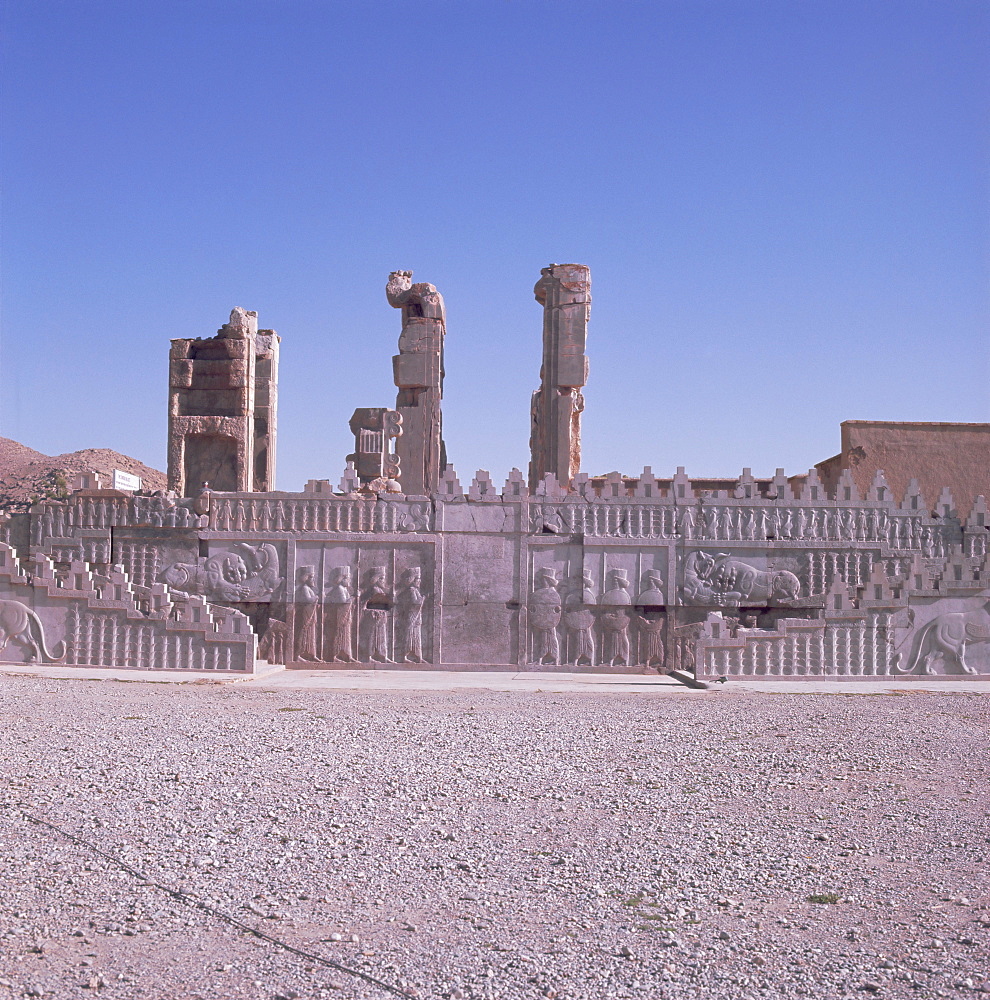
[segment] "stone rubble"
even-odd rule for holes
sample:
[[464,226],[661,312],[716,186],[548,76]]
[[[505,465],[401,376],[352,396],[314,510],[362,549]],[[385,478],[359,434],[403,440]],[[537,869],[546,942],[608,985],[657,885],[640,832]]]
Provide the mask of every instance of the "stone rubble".
[[0,996],[150,998],[379,998],[383,990],[277,949],[172,898],[21,816],[23,810],[59,826],[149,875],[294,946],[371,974],[416,997],[479,1000],[626,998],[971,997],[990,994],[988,703],[986,695],[913,692],[886,696],[712,692],[649,697],[483,692],[360,692],[177,685],[162,699],[159,685],[98,683],[7,676],[2,678],[0,844],[4,881],[0,904]]

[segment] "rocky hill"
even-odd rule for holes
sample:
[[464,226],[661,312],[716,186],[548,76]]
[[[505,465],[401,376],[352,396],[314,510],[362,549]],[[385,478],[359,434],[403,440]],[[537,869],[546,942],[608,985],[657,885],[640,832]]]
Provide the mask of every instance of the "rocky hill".
[[106,487],[112,484],[112,472],[116,469],[141,477],[144,489],[152,491],[166,489],[166,475],[133,458],[106,448],[86,449],[54,456],[49,456],[10,439],[0,437],[0,509],[25,510],[35,498],[57,498],[71,491],[74,478],[79,472],[99,472]]

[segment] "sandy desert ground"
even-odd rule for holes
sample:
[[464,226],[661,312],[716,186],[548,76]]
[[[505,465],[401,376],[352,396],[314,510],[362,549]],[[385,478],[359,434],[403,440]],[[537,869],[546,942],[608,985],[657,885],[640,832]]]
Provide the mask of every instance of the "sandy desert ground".
[[[0,676],[2,771],[0,817],[0,998],[381,998],[718,998],[965,997],[990,992],[990,795],[988,749],[990,693],[857,695],[682,692],[649,696],[478,692],[349,692],[55,680]],[[26,819],[24,813],[55,825],[215,912],[191,906],[84,847]],[[366,973],[392,990],[285,950],[222,921],[219,912],[336,965]]]

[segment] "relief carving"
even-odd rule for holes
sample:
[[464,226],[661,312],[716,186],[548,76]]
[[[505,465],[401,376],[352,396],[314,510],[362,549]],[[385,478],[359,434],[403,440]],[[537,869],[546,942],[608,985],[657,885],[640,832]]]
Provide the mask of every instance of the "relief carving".
[[641,663],[646,666],[655,666],[658,670],[663,668],[665,657],[663,634],[665,616],[658,612],[647,612],[636,617],[638,629],[642,637],[641,656]]
[[265,543],[256,546],[248,543],[237,543],[234,547],[240,549],[244,556],[234,552],[220,552],[192,563],[177,562],[166,568],[162,575],[165,582],[175,590],[188,594],[197,594],[219,602],[267,602],[282,585],[278,552],[273,544]]
[[363,596],[364,619],[368,629],[368,655],[370,660],[381,662],[390,662],[388,651],[388,624],[392,604],[386,581],[386,567],[373,567],[368,573],[368,584]]
[[423,663],[422,635],[424,595],[421,590],[421,570],[417,568],[405,570],[402,575],[397,600],[399,615],[399,649],[398,654],[405,662]]
[[711,553],[697,551],[689,554],[685,561],[684,578],[682,593],[685,603],[699,605],[731,605],[746,601],[793,603],[800,598],[801,585],[797,576],[786,570],[761,570],[727,553]]
[[539,664],[559,664],[559,644],[557,631],[562,615],[561,601],[555,571],[548,568],[538,569],[536,576],[537,587],[530,598],[529,613],[529,622],[534,634],[534,661]]
[[312,662],[319,661],[317,649],[317,632],[320,597],[313,585],[313,570],[308,567],[300,567],[297,571],[297,585],[295,591],[295,623],[296,627],[295,658]]
[[643,589],[636,599],[637,606],[660,606],[666,604],[662,590],[662,574],[656,570],[650,570],[643,574],[642,583]]
[[913,639],[908,666],[901,671],[899,664],[901,653],[895,657],[893,663],[894,672],[903,674],[918,673],[927,675],[934,673],[933,665],[941,659],[944,673],[957,672],[972,674],[978,672],[966,663],[965,656],[967,645],[990,642],[990,602],[982,610],[945,613],[934,618],[919,629]]
[[352,628],[354,601],[352,586],[351,570],[347,567],[337,567],[332,572],[330,578],[331,586],[326,595],[326,635],[324,653],[324,659],[328,662],[353,662]]
[[286,622],[274,618],[270,618],[258,646],[258,657],[274,664],[285,664],[288,650],[288,627]]
[[4,650],[11,640],[27,650],[29,663],[34,662],[41,655],[44,662],[58,662],[65,658],[65,642],[59,643],[63,652],[57,655],[49,651],[46,644],[43,624],[37,614],[23,603],[12,600],[0,600],[0,653]]
[[595,604],[594,589],[590,570],[584,570],[581,578],[575,581],[575,586],[567,596],[563,617],[570,649],[570,662],[576,665],[584,664],[594,665],[596,651],[594,634],[595,616],[589,608]]
[[604,607],[599,617],[603,633],[603,662],[615,666],[628,664],[630,660],[630,653],[628,629],[630,620],[628,612],[624,608],[614,605]]

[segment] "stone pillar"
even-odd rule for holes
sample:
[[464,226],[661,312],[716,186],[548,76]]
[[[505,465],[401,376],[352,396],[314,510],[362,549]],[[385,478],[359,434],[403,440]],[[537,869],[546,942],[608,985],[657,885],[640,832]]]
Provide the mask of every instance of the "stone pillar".
[[386,294],[389,304],[401,310],[402,326],[398,344],[399,354],[393,357],[394,381],[399,390],[395,409],[401,416],[402,434],[396,440],[401,488],[408,495],[430,495],[437,491],[441,474],[447,462],[442,433],[441,405],[443,378],[443,345],[445,333],[445,311],[443,298],[431,283],[411,283],[412,271],[399,271],[390,273]]
[[198,495],[203,481],[216,491],[267,491],[274,488],[278,352],[279,337],[272,330],[257,330],[257,313],[235,307],[228,322],[211,338],[173,340],[170,353],[168,487],[182,496]]
[[275,491],[279,349],[280,339],[275,330],[258,330],[255,341],[254,415],[253,422],[254,466],[252,490],[259,492]]
[[531,493],[547,474],[553,474],[559,483],[567,488],[580,468],[580,415],[584,407],[584,397],[580,390],[587,383],[588,365],[585,349],[591,303],[589,267],[577,264],[555,264],[543,269],[534,290],[536,298],[544,307],[543,354],[540,389],[533,393],[531,411],[531,456],[529,482]]

